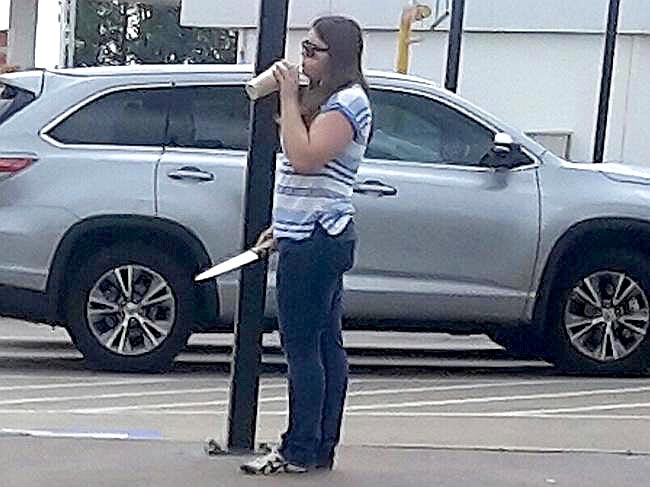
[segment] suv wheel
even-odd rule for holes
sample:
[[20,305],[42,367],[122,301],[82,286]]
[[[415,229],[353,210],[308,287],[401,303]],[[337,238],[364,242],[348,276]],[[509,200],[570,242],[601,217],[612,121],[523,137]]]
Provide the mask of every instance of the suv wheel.
[[190,272],[172,257],[143,244],[128,243],[115,245],[88,258],[74,278],[69,290],[68,313],[68,328],[73,340],[90,365],[102,369],[129,371],[152,371],[161,370],[170,366],[174,358],[186,344],[190,334],[193,304],[192,282]]
[[650,355],[650,266],[643,254],[625,249],[610,249],[587,257],[571,266],[565,271],[551,297],[551,335],[557,365],[566,370],[595,373],[645,373]]

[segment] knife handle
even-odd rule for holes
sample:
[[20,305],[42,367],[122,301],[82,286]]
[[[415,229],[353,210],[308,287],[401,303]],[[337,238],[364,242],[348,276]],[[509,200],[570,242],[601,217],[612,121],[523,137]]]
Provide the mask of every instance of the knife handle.
[[256,253],[260,258],[264,258],[269,256],[271,252],[275,251],[275,250],[272,246],[268,245],[258,245],[260,246],[255,246],[249,249],[252,251]]

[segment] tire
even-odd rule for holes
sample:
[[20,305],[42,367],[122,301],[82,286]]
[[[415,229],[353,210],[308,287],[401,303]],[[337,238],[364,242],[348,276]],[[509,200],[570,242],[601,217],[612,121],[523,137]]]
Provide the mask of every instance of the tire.
[[67,302],[68,330],[74,342],[89,366],[104,370],[143,372],[161,371],[170,367],[175,356],[184,348],[190,335],[194,297],[190,266],[184,266],[175,258],[145,244],[135,243],[121,243],[90,256],[72,278]]
[[645,374],[650,356],[650,267],[647,256],[639,252],[626,249],[608,249],[595,252],[578,261],[571,263],[563,270],[551,292],[547,325],[553,361],[561,370],[573,373],[602,374]]

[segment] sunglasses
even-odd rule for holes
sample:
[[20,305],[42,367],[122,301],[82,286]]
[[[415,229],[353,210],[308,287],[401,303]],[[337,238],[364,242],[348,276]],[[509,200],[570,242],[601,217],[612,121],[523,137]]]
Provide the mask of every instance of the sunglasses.
[[317,52],[327,52],[329,49],[329,47],[320,47],[308,40],[303,40],[301,44],[302,49],[304,57],[314,57]]

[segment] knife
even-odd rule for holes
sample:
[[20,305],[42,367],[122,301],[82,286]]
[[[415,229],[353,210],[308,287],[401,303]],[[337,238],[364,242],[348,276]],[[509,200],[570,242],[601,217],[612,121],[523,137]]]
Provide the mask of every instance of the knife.
[[197,275],[194,279],[197,282],[213,278],[240,268],[246,265],[256,261],[263,257],[268,253],[266,248],[253,247],[252,248],[236,256],[226,260]]

